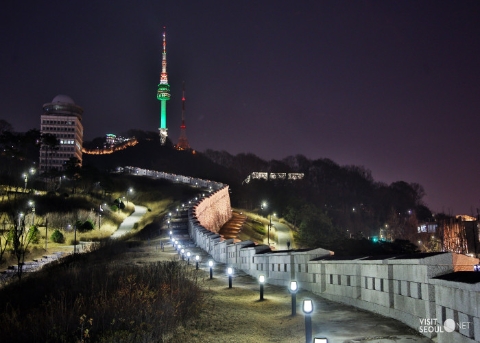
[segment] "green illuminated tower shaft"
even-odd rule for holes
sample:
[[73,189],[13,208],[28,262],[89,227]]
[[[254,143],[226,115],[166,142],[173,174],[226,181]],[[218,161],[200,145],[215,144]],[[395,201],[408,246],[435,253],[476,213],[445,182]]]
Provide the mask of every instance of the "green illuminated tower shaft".
[[162,71],[160,75],[160,83],[158,84],[157,95],[157,99],[161,102],[160,117],[160,128],[159,126],[160,144],[164,145],[167,137],[166,114],[166,101],[170,99],[170,87],[168,83],[168,80],[166,68],[167,64],[166,59],[166,34],[164,30],[163,35],[163,41],[162,64]]

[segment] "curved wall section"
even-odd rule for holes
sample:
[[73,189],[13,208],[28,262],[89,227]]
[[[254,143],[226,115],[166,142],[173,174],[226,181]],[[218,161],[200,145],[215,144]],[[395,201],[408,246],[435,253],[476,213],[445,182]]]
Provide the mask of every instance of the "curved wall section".
[[[386,258],[367,257],[347,259],[333,257],[333,252],[320,248],[303,251],[293,250],[272,252],[268,246],[256,244],[250,241],[236,243],[231,239],[225,239],[217,233],[220,227],[230,218],[231,210],[228,186],[210,181],[159,172],[141,170],[130,167],[133,174],[163,178],[211,190],[205,197],[195,200],[188,213],[188,225],[189,235],[196,245],[210,254],[214,260],[243,271],[254,277],[264,275],[268,283],[287,287],[291,280],[297,280],[300,288],[311,291],[327,299],[344,303],[393,318],[406,324],[416,331],[428,337],[437,337],[437,342],[442,343],[458,342],[465,343],[480,342],[480,273],[463,274],[474,269],[473,265],[479,263],[478,259],[452,253],[442,253],[393,256]],[[443,331],[443,323],[448,319],[453,319],[457,325],[453,332]],[[462,275],[467,281],[459,281]]]
[[220,229],[231,217],[231,207],[229,193],[229,187],[226,186],[205,198],[195,206],[193,215],[203,227],[212,232],[217,233]]

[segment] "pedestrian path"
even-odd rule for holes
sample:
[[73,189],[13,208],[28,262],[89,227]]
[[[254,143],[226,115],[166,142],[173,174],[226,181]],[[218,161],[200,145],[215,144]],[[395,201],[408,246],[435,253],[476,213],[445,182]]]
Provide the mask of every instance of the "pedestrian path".
[[[313,337],[323,337],[328,338],[328,342],[349,343],[432,343],[432,340],[421,335],[415,330],[396,320],[379,315],[350,306],[325,299],[315,294],[300,289],[297,295],[297,316],[304,316],[301,307],[303,299],[312,299],[314,304],[314,311],[311,317]],[[222,284],[221,291],[229,297],[229,302],[234,303],[241,300],[237,293],[254,295],[259,294],[259,284],[257,280],[240,270],[234,270],[232,278],[233,289],[228,289],[227,265],[215,261],[212,272],[215,282]],[[194,259],[197,254],[200,258],[199,268],[204,271],[208,283],[209,268],[208,261],[212,259],[206,252],[196,246],[178,225],[177,230],[179,235],[171,237],[179,241],[184,248],[191,253],[190,263],[194,269],[195,264]],[[181,256],[172,244],[166,228],[163,235],[156,240],[155,250],[159,260],[182,260]],[[264,288],[264,296],[267,301],[276,302],[283,302],[285,311],[291,311],[291,297],[289,291],[284,287],[266,284]],[[251,324],[256,326],[271,325],[267,314],[264,324],[257,322]],[[256,311],[256,307],[252,305],[251,310]],[[297,327],[296,331],[305,329]],[[185,258],[182,263],[187,263]]]
[[111,238],[118,238],[124,235],[132,230],[135,224],[136,223],[140,220],[147,211],[147,207],[136,205],[134,205],[135,209],[133,213],[123,221],[117,230],[112,234]]

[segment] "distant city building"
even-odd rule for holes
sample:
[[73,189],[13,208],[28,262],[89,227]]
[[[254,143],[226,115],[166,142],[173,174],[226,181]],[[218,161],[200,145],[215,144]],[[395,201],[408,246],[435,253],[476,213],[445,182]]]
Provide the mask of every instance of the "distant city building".
[[115,145],[116,137],[116,135],[112,134],[106,134],[106,145],[107,147]]
[[43,113],[41,116],[41,123],[40,130],[42,135],[49,134],[56,136],[59,141],[58,149],[52,150],[45,145],[41,145],[39,166],[41,171],[53,170],[63,170],[67,161],[73,157],[79,160],[81,166],[82,160],[83,128],[82,121],[83,108],[75,104],[73,100],[68,96],[64,95],[57,95],[51,102],[43,105]]
[[241,183],[246,183],[248,184],[251,180],[255,179],[264,180],[302,180],[304,177],[304,173],[279,173],[257,172],[253,172]]
[[114,146],[122,144],[131,140],[133,140],[136,138],[134,137],[128,138],[120,136],[116,136],[115,134],[106,134],[106,140],[104,148],[110,148]]

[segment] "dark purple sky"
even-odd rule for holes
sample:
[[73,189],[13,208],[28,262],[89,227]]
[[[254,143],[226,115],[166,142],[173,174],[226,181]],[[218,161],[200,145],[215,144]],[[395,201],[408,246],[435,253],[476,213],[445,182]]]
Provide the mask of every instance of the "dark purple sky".
[[178,139],[181,111],[181,83],[186,82],[186,113],[187,135],[191,146],[201,152],[208,148],[236,153],[251,152],[265,159],[280,159],[289,155],[302,154],[312,159],[329,158],[342,165],[361,165],[371,170],[374,178],[387,183],[400,180],[420,183],[426,190],[426,203],[435,211],[470,214],[480,207],[478,131],[480,120],[480,1],[280,1],[126,1],[52,1],[4,0],[0,6],[0,118],[9,121],[17,132],[39,127],[42,106],[59,94],[67,94],[85,109],[83,123],[87,140],[109,133],[120,133],[131,128],[156,131],[159,125],[159,102],[155,99],[161,64],[161,33],[163,25],[167,27],[168,75],[173,95],[167,106],[169,135],[175,143]]

